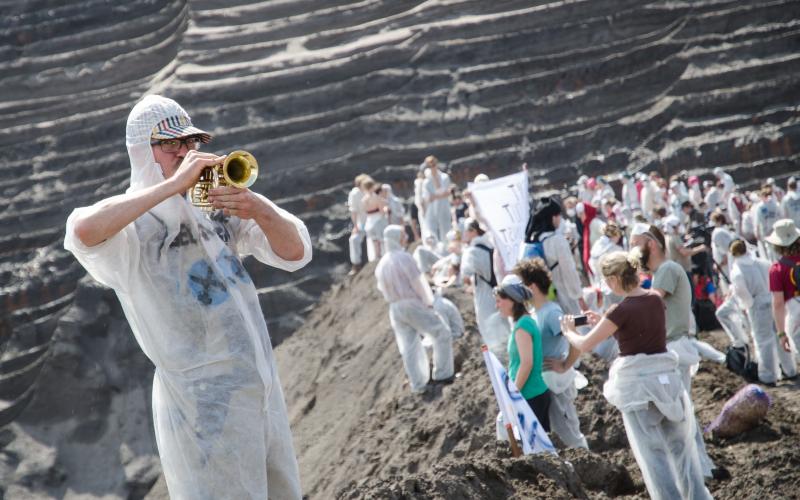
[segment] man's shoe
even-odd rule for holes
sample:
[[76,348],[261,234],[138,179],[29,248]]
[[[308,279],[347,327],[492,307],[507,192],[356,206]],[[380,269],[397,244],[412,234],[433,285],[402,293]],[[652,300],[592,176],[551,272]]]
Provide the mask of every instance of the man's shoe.
[[348,273],[348,276],[353,276],[357,274],[361,269],[362,266],[358,265],[354,265]]

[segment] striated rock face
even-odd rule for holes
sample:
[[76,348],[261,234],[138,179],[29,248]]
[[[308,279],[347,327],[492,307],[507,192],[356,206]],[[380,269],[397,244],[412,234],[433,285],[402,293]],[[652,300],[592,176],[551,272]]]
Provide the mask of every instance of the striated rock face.
[[[274,344],[298,328],[322,291],[347,269],[348,215],[343,201],[355,175],[364,171],[395,185],[395,192],[407,196],[416,166],[426,154],[435,153],[461,184],[479,172],[501,176],[528,162],[534,190],[559,188],[583,173],[612,173],[623,168],[701,173],[720,165],[742,183],[755,183],[769,175],[781,179],[797,171],[800,62],[800,1],[747,2],[719,0],[656,2],[621,0],[504,1],[458,0],[329,1],[159,0],[108,1],[0,0],[0,198],[0,424],[15,420],[42,388],[62,374],[54,344],[73,350],[81,336],[54,335],[74,308],[84,270],[62,248],[64,223],[70,210],[125,191],[129,173],[124,141],[124,122],[132,105],[147,92],[161,93],[182,102],[197,125],[214,133],[213,152],[247,149],[257,156],[265,171],[254,187],[306,221],[314,240],[315,259],[306,269],[291,275],[247,263],[260,291]],[[113,342],[88,315],[76,330],[97,333],[96,344]],[[113,335],[131,336],[123,320]],[[149,384],[146,359],[137,377]]]

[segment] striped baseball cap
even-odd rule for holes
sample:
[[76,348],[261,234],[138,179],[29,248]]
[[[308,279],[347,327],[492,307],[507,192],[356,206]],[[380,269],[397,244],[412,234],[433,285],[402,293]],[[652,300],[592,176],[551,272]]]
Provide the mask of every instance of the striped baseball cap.
[[165,118],[157,123],[153,128],[151,134],[151,138],[157,140],[176,139],[196,135],[200,137],[201,142],[206,143],[210,142],[211,138],[210,134],[198,128],[194,127],[188,115],[184,114],[180,114]]

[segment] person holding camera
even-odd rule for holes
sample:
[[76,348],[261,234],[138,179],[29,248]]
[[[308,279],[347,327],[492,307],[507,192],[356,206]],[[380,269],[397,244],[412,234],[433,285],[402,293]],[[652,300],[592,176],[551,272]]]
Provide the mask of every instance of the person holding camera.
[[581,352],[587,352],[613,335],[619,343],[620,354],[610,367],[608,380],[603,389],[605,398],[621,411],[627,437],[650,496],[658,499],[677,498],[708,499],[712,498],[704,483],[702,468],[694,439],[697,425],[692,413],[692,405],[678,372],[678,356],[667,350],[667,340],[665,303],[658,293],[642,289],[639,283],[637,268],[640,264],[639,249],[629,255],[622,252],[611,253],[601,260],[600,269],[607,286],[616,294],[623,297],[622,302],[613,306],[602,316],[593,312],[587,313],[592,329],[585,337],[576,331],[575,318],[569,315],[563,317],[560,329],[571,345]]

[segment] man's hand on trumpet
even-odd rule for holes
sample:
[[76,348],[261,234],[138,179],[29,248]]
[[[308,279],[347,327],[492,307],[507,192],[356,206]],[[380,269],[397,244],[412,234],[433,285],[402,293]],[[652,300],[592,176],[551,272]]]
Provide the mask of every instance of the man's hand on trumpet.
[[209,194],[208,201],[212,204],[215,209],[222,209],[225,215],[235,216],[241,219],[256,219],[259,215],[263,215],[266,207],[262,201],[247,188],[238,188],[230,186],[223,186],[209,190]]

